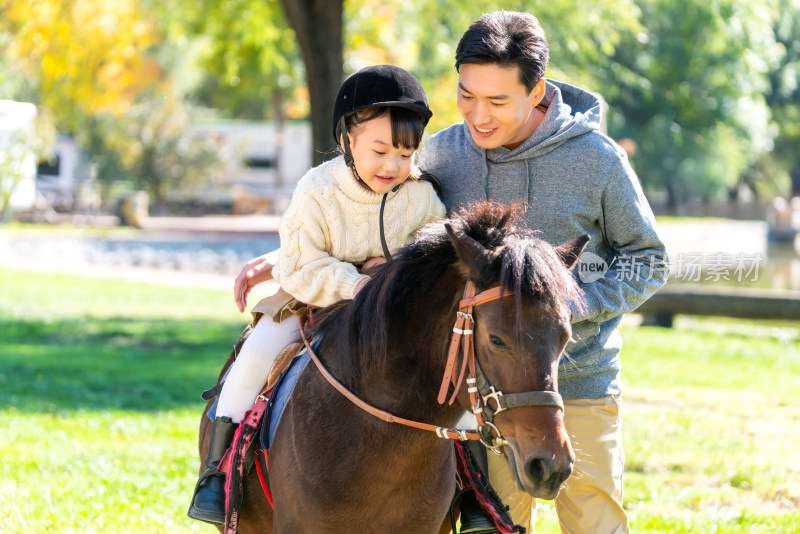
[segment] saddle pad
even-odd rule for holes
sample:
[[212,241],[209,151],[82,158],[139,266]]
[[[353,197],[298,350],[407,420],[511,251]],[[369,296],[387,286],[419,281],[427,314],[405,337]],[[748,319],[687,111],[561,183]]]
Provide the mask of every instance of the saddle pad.
[[[255,456],[260,453],[266,467],[266,451],[253,449],[255,435],[259,433],[260,441],[264,441],[264,431],[268,429],[268,443],[270,443],[299,376],[310,359],[304,348],[301,353],[294,357],[287,368],[280,376],[269,392],[265,392],[257,398],[253,408],[246,413],[234,436],[231,446],[220,461],[219,469],[227,473],[225,489],[226,495],[226,514],[224,530],[225,534],[236,534],[238,527],[239,515],[243,498],[243,481]],[[272,499],[266,470],[261,470],[261,464],[257,462],[259,478],[268,500],[272,505]]]
[[[268,450],[271,445],[283,414],[300,375],[310,361],[310,357],[304,348],[291,362],[288,368],[281,376],[273,387],[268,406],[264,422],[262,425],[260,437],[261,447]],[[318,340],[314,345],[318,345]]]

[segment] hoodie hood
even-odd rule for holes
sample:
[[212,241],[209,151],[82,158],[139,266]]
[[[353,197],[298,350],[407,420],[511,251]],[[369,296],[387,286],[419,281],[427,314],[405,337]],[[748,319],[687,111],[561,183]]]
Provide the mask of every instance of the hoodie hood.
[[546,78],[546,89],[541,104],[547,108],[545,115],[531,136],[518,147],[512,150],[502,147],[486,150],[476,145],[469,130],[469,126],[464,121],[465,136],[473,148],[481,153],[485,151],[488,162],[497,163],[524,160],[541,156],[553,150],[568,140],[591,131],[600,129],[601,111],[601,101],[594,95],[584,90],[569,84]]

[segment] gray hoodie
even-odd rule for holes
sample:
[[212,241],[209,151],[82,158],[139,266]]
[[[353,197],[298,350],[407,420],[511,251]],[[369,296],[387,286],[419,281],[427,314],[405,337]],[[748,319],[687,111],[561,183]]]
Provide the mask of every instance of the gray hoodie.
[[[619,352],[623,344],[618,328],[623,313],[633,311],[666,282],[668,265],[664,246],[657,233],[653,214],[625,154],[618,145],[599,131],[600,101],[591,93],[561,82],[548,80],[542,104],[548,109],[534,132],[523,144],[511,151],[503,147],[487,150],[476,146],[466,123],[455,124],[431,137],[420,156],[421,167],[439,178],[443,189],[444,202],[449,211],[471,201],[488,199],[509,204],[523,200],[528,206],[524,219],[529,227],[541,231],[543,239],[556,246],[587,232],[591,239],[575,272],[586,299],[585,310],[573,309],[573,340],[568,345],[559,366],[559,390],[566,399],[593,398],[621,393]],[[604,275],[589,269],[604,268]]]

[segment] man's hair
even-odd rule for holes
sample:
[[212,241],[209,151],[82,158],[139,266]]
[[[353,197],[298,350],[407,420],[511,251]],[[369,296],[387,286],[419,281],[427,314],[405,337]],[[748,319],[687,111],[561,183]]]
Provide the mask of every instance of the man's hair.
[[455,67],[458,71],[463,64],[495,64],[504,68],[519,67],[520,82],[530,91],[543,76],[548,63],[549,49],[545,33],[538,20],[531,14],[523,12],[498,11],[483,16],[472,24],[463,35],[457,46]]

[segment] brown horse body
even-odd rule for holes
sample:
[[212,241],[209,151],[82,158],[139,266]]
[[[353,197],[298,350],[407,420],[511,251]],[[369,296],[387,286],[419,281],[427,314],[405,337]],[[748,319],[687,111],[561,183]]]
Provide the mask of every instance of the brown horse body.
[[[570,335],[568,302],[580,296],[565,263],[573,264],[586,240],[577,240],[558,251],[514,224],[518,212],[484,203],[445,223],[426,229],[416,243],[404,249],[378,272],[355,300],[340,303],[317,313],[314,333],[323,336],[317,353],[327,368],[351,391],[372,405],[400,417],[452,428],[470,405],[463,389],[453,406],[436,402],[459,300],[468,278],[482,290],[502,284],[515,294],[474,308],[476,357],[488,380],[506,393],[557,389],[557,361]],[[312,363],[301,374],[269,452],[269,477],[275,508],[273,513],[253,472],[247,477],[239,531],[287,533],[397,532],[434,533],[442,529],[455,488],[455,460],[452,444],[433,433],[384,422],[355,406],[328,383]],[[558,407],[531,406],[500,412],[494,421],[508,442],[505,451],[518,486],[536,497],[552,498],[570,473],[574,457]],[[210,424],[205,416],[201,425],[201,458],[205,457]]]

